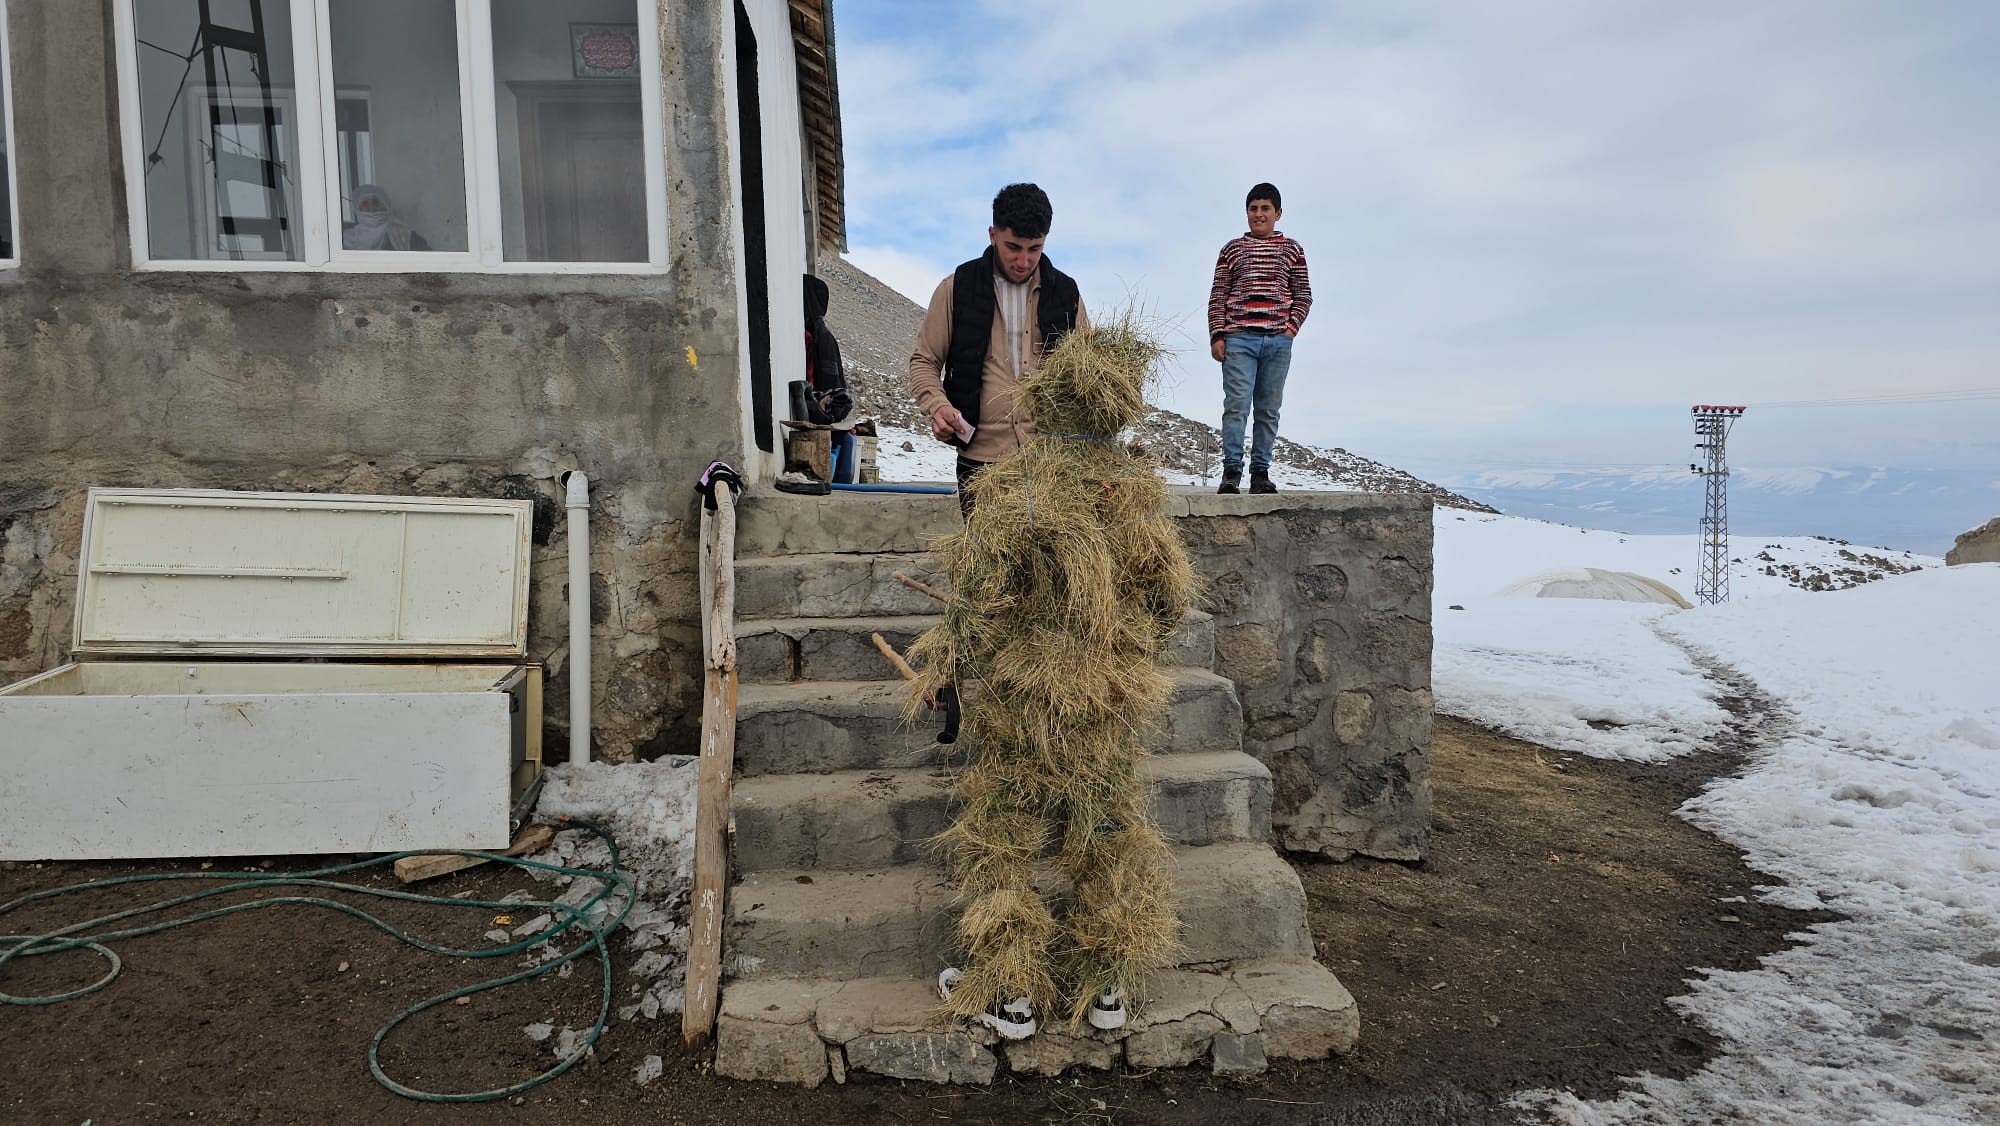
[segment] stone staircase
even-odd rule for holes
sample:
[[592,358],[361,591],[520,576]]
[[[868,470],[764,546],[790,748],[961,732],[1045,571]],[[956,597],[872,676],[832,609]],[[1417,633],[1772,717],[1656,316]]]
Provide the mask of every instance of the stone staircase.
[[1332,974],[1315,964],[1300,881],[1270,844],[1272,779],[1268,768],[1242,750],[1242,719],[1233,683],[1214,672],[1214,628],[1204,614],[1186,624],[1172,647],[1174,695],[1144,770],[1153,783],[1153,811],[1176,854],[1175,888],[1188,964],[1157,976],[1126,1028],[1110,1034],[1053,1025],[1024,1042],[1000,1042],[983,1026],[934,1017],[936,973],[951,962],[952,894],[925,842],[949,824],[948,793],[967,746],[939,747],[935,716],[910,729],[902,723],[903,685],[869,639],[876,632],[902,650],[935,620],[936,603],[893,579],[898,570],[942,587],[923,549],[958,524],[956,501],[949,496],[837,493],[829,497],[751,496],[740,505],[736,633],[741,677],[737,719],[732,868],[716,1066],[724,1075],[813,1085],[857,1070],[918,1080],[986,1083],[1002,1068],[1051,1075],[1073,1066],[1181,1066],[1205,1060],[1218,1072],[1255,1073],[1271,1058],[1312,1058],[1351,1048],[1359,1025],[1353,1000]]

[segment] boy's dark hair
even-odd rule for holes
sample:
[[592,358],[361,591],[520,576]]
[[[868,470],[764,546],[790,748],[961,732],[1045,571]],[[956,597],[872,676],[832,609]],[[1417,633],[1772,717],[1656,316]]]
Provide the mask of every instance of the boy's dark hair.
[[1268,200],[1276,210],[1282,210],[1281,196],[1278,189],[1272,183],[1264,182],[1256,185],[1247,193],[1245,204],[1246,208],[1257,200]]
[[1006,186],[994,197],[992,208],[992,225],[997,229],[1008,229],[1021,238],[1041,238],[1047,235],[1052,219],[1052,206],[1046,194],[1034,183],[1015,183]]

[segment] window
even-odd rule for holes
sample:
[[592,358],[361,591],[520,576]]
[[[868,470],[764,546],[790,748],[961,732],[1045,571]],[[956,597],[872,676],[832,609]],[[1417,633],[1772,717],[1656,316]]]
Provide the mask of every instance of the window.
[[142,267],[185,269],[475,270],[544,271],[664,269],[666,241],[659,223],[664,186],[657,91],[659,67],[654,0],[117,0],[120,70],[136,259]]
[[13,265],[18,261],[13,203],[16,193],[11,145],[12,137],[12,118],[11,75],[7,28],[7,0],[0,0],[0,264]]

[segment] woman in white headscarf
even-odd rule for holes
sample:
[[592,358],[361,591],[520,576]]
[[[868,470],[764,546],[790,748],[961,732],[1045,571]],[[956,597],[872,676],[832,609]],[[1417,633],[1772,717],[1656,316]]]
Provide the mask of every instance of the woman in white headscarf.
[[393,216],[390,199],[386,192],[377,185],[359,185],[353,197],[358,222],[343,231],[342,244],[344,249],[355,250],[427,251],[431,248],[423,238]]

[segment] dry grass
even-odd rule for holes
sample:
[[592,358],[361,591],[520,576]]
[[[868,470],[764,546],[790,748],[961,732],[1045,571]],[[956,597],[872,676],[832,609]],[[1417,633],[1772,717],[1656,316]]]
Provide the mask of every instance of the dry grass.
[[[1095,994],[1116,987],[1134,995],[1146,971],[1172,963],[1178,949],[1170,893],[1170,854],[1147,813],[1148,796],[1138,774],[1143,736],[1162,716],[1172,686],[1160,668],[1168,643],[1197,596],[1197,579],[1175,528],[1161,510],[1165,489],[1152,463],[1118,438],[1142,414],[1161,351],[1130,317],[1067,336],[1024,384],[1039,433],[1014,456],[988,467],[969,485],[975,506],[966,526],[935,549],[953,591],[941,622],[913,645],[912,714],[942,684],[964,683],[964,734],[978,750],[957,786],[962,813],[941,838],[964,908],[957,934],[967,962],[948,1009],[971,1016],[995,1001],[1027,994],[1042,1010],[1080,1019]],[[1059,922],[1036,892],[1036,877],[1047,854],[1070,887]]]

